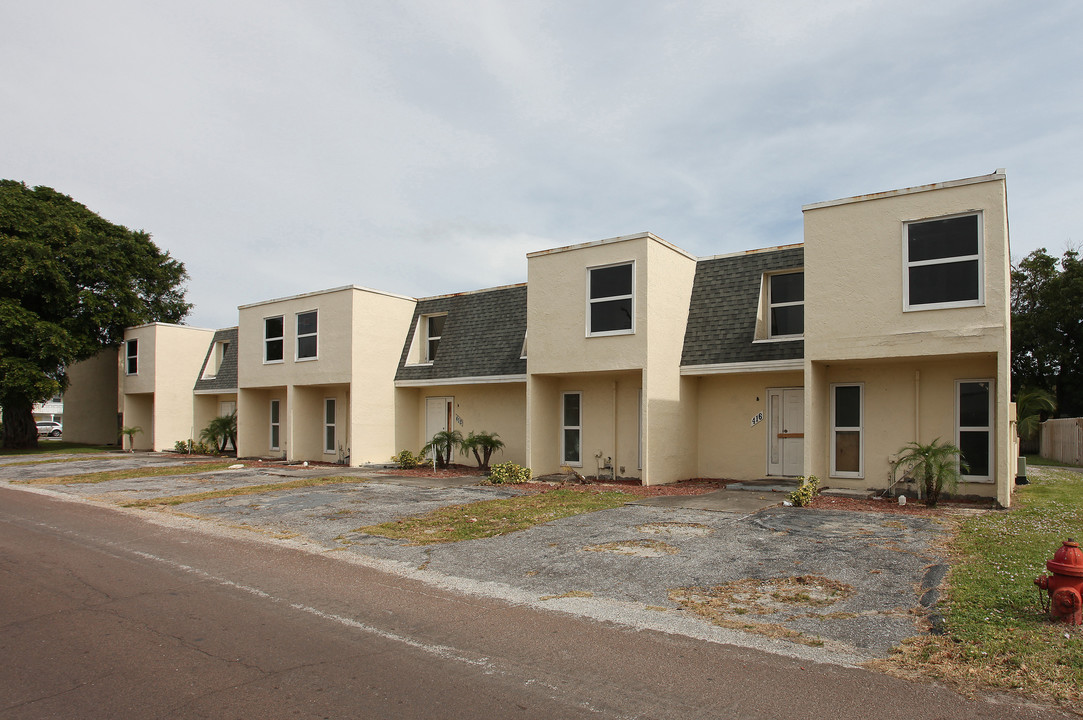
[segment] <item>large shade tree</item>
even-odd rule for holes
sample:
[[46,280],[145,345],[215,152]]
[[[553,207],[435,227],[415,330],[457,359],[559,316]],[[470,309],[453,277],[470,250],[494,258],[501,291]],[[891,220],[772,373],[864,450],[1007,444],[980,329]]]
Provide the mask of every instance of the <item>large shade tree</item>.
[[1083,261],[1076,250],[1068,249],[1059,260],[1041,248],[1029,254],[1012,269],[1012,376],[1015,390],[1028,389],[1044,389],[1054,396],[1058,413],[1063,417],[1083,416]]
[[65,389],[67,382],[65,368],[123,340],[124,327],[153,321],[180,322],[192,307],[185,300],[185,266],[158,248],[147,233],[110,223],[71,198],[48,187],[30,187],[19,181],[0,180],[0,393],[4,448],[33,448],[38,441],[31,406]]

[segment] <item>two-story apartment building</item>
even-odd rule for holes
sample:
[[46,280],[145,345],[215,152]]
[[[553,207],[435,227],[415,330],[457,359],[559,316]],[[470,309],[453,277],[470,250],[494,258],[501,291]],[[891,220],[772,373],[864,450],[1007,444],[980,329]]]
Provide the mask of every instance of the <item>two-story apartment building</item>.
[[[340,462],[383,462],[400,449],[418,451],[437,430],[496,432],[507,445],[500,459],[524,463],[540,476],[568,465],[587,475],[616,475],[656,485],[691,477],[750,479],[815,474],[828,486],[862,489],[887,487],[892,457],[908,442],[949,441],[963,448],[968,468],[962,492],[992,496],[1009,505],[1015,454],[1010,385],[1009,249],[1004,172],[804,206],[804,243],[699,259],[649,232],[529,253],[526,284],[416,300],[353,286],[244,305],[236,329],[214,332],[157,325],[130,329],[138,371],[122,375],[124,422],[153,428],[141,445],[163,450],[236,402],[239,455]],[[169,349],[163,365],[163,348],[182,336],[192,350]],[[161,415],[168,408],[191,420],[169,424]]]

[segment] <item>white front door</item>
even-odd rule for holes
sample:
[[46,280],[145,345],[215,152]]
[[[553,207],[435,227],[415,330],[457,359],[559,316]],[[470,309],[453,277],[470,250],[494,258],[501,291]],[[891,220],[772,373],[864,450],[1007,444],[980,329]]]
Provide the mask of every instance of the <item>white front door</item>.
[[799,476],[803,471],[803,388],[768,389],[768,475]]
[[448,430],[450,426],[453,397],[427,397],[425,409],[425,436],[422,444],[427,444],[436,433]]

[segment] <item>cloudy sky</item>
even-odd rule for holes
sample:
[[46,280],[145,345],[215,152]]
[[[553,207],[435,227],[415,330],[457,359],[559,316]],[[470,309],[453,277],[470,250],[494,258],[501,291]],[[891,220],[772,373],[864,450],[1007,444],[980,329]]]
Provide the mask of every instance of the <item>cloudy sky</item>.
[[700,257],[802,240],[802,204],[1007,170],[1013,258],[1044,245],[1057,254],[1083,237],[1083,3],[943,0],[896,3],[850,1],[434,0],[187,0],[183,3],[139,0],[0,0],[0,99],[0,176],[56,188],[114,222],[147,231],[189,269],[190,324],[206,327],[232,326],[240,304],[352,283],[419,297],[524,281],[529,251],[649,230]]

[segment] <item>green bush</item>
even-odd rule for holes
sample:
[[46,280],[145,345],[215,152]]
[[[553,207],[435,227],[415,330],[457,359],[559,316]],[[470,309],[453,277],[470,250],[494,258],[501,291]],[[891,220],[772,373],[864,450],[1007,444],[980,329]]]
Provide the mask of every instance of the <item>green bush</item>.
[[412,469],[418,467],[421,463],[423,459],[420,455],[416,456],[410,451],[405,449],[392,456],[391,460],[396,463],[400,469]]
[[816,476],[810,476],[807,478],[801,477],[798,487],[788,495],[789,501],[795,506],[808,506],[819,493],[820,482]]
[[531,478],[531,470],[511,462],[493,464],[490,471],[489,481],[494,484],[516,484],[528,482]]
[[176,453],[186,454],[192,452],[193,446],[192,440],[185,441],[179,440],[175,442],[173,450]]
[[218,455],[216,447],[209,446],[203,441],[196,443],[191,438],[186,441],[181,440],[175,442],[173,452],[187,454]]

